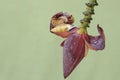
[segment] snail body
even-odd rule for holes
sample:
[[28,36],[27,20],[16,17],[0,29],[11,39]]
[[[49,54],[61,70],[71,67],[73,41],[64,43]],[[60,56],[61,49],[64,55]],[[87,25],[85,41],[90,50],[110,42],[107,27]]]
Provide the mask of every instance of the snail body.
[[65,32],[69,30],[67,29],[69,29],[71,25],[69,24],[63,24],[59,25],[52,29],[50,30],[54,33],[61,32]]

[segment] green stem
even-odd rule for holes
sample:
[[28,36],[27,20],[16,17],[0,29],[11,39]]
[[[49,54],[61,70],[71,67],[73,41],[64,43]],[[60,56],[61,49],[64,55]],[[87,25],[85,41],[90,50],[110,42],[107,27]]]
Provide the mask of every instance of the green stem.
[[86,5],[87,6],[86,11],[83,12],[84,16],[84,17],[81,21],[80,19],[81,25],[81,26],[79,27],[84,28],[86,29],[88,26],[89,28],[89,25],[92,19],[92,15],[95,14],[94,11],[94,6],[97,6],[98,5],[97,0],[89,0],[88,4],[87,2]]

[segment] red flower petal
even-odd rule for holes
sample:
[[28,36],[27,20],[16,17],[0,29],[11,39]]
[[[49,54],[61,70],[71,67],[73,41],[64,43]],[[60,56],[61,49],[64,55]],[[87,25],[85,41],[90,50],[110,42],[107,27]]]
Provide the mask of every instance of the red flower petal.
[[103,50],[105,47],[105,38],[103,29],[100,27],[99,28],[99,24],[97,27],[98,31],[100,34],[99,36],[93,36],[89,35],[87,39],[87,37],[85,37],[86,43],[88,46],[90,48],[94,50]]
[[85,42],[83,38],[83,35],[77,33],[73,33],[75,34],[72,34],[65,40],[63,48],[63,62],[64,74],[64,78],[68,77],[74,69],[79,63],[83,58],[85,55]]

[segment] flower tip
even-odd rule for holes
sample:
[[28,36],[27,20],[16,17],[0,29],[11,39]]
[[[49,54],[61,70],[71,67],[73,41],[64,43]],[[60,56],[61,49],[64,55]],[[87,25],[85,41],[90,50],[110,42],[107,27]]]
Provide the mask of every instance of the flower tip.
[[103,30],[99,25],[98,23],[97,28],[99,33],[102,34],[104,31]]

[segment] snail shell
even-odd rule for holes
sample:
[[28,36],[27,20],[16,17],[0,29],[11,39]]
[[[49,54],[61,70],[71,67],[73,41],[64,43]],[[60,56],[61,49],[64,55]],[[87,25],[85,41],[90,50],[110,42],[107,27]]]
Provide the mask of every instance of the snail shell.
[[52,17],[50,24],[50,31],[53,33],[61,32],[68,31],[69,28],[73,26],[71,26],[74,22],[74,18],[70,13],[64,12],[60,12],[56,14]]

